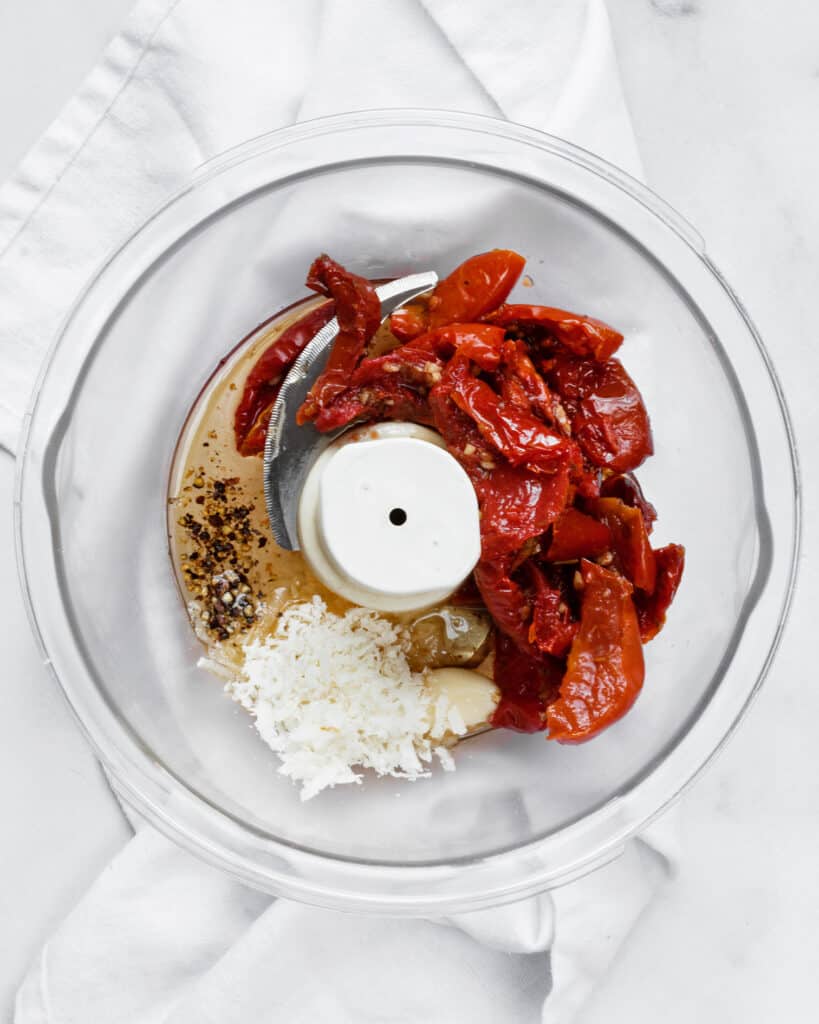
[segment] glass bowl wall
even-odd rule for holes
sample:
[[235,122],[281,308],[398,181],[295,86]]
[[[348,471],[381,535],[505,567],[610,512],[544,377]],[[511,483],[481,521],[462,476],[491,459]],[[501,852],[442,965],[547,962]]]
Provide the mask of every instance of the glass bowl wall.
[[[164,831],[197,853],[260,888],[327,905],[415,914],[500,903],[567,880],[608,858],[688,783],[728,736],[768,668],[789,601],[798,535],[797,477],[787,416],[768,359],[745,313],[709,260],[700,237],[652,193],[614,168],[555,138],[489,118],[423,111],[383,111],[328,118],[270,134],[217,159],[149,220],[101,269],[67,322],[44,373],[25,433],[18,493],[19,546],[31,612],[48,661],[119,790]],[[360,274],[381,278],[432,268],[443,274],[468,255],[494,247],[515,248],[527,257],[532,287],[519,286],[512,298],[577,309],[611,322],[627,336],[620,356],[642,391],[652,418],[657,454],[638,473],[660,516],[654,544],[675,540],[687,545],[686,575],[665,630],[647,649],[647,685],[632,713],[592,743],[574,748],[501,731],[468,741],[456,753],[459,770],[412,784],[367,778],[361,787],[340,787],[304,804],[242,712],[226,699],[217,680],[196,665],[201,649],[191,633],[169,566],[165,533],[165,500],[170,458],[187,412],[215,365],[257,324],[304,294],[303,279],[312,257],[325,250]]]

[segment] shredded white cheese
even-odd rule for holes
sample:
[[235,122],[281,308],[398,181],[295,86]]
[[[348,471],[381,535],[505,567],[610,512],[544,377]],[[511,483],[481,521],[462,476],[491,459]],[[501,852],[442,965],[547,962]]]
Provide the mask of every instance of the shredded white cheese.
[[461,736],[467,731],[462,716],[443,694],[433,701],[425,687],[423,675],[410,670],[397,627],[374,612],[356,607],[341,616],[331,613],[319,596],[289,607],[282,614],[272,635],[245,643],[240,675],[225,686],[229,694],[253,715],[261,737],[282,758],[280,772],[302,784],[301,799],[309,799],[328,786],[363,781],[355,767],[374,769],[377,774],[414,779],[430,774],[426,767],[436,753],[444,768],[451,771],[455,764],[442,742],[446,736]]

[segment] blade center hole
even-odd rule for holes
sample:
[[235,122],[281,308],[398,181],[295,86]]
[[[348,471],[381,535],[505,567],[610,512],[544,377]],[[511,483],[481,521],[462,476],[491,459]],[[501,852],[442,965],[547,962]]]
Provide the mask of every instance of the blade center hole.
[[392,524],[396,526],[400,526],[405,524],[407,520],[407,513],[403,508],[395,507],[389,513],[389,519]]

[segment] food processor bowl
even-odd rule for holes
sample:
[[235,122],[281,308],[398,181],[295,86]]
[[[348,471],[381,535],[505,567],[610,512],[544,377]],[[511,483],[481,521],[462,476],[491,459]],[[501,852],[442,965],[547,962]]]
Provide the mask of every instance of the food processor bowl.
[[[355,113],[301,124],[259,138],[210,162],[106,261],[70,314],[44,368],[23,433],[16,509],[21,570],[32,619],[46,659],[120,794],[173,840],[255,887],[319,905],[398,914],[446,913],[499,904],[566,882],[608,860],[687,786],[732,732],[763,679],[777,645],[792,593],[799,532],[798,473],[787,412],[768,357],[745,311],[711,262],[699,234],[650,191],[612,166],[558,139],[507,122],[464,114],[404,110]],[[647,684],[627,717],[584,746],[567,746],[502,730],[469,739],[454,752],[458,769],[412,783],[371,777],[303,801],[245,715],[198,662],[203,650],[191,630],[169,560],[166,527],[168,475],[177,436],[205,380],[241,337],[304,294],[304,272],[322,250],[360,274],[381,279],[432,268],[442,275],[468,256],[497,246],[525,254],[528,266],[510,301],[536,301],[593,314],[626,334],[620,356],[643,393],[652,420],[656,453],[638,473],[660,516],[652,542],[686,544],[687,570],[664,632],[646,647]]]

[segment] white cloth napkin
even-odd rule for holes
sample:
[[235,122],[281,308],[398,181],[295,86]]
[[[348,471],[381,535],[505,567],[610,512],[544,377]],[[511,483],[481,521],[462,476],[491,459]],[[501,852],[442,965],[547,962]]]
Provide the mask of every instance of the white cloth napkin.
[[[83,87],[0,193],[0,443],[12,450],[38,367],[74,299],[105,255],[202,162],[234,144],[283,124],[327,113],[378,106],[441,106],[502,116],[564,136],[639,175],[639,159],[621,92],[603,0],[508,0],[502,7],[480,0],[248,0],[142,0]],[[669,868],[669,848],[658,835],[632,844],[618,861],[559,891],[506,908],[440,921],[390,921],[311,909],[253,892],[193,858],[141,823],[136,834],[44,948],[19,991],[16,1024],[199,1024],[265,1020],[337,1024],[379,1022],[570,1021]]]
[[0,193],[0,445],[13,449],[38,367],[70,306],[103,258],[202,163],[227,148],[286,123],[345,110],[395,106],[442,107],[502,116],[561,135],[640,175],[639,159],[618,76],[603,0],[509,0],[500,7],[482,0],[230,0],[142,0],[98,67]]

